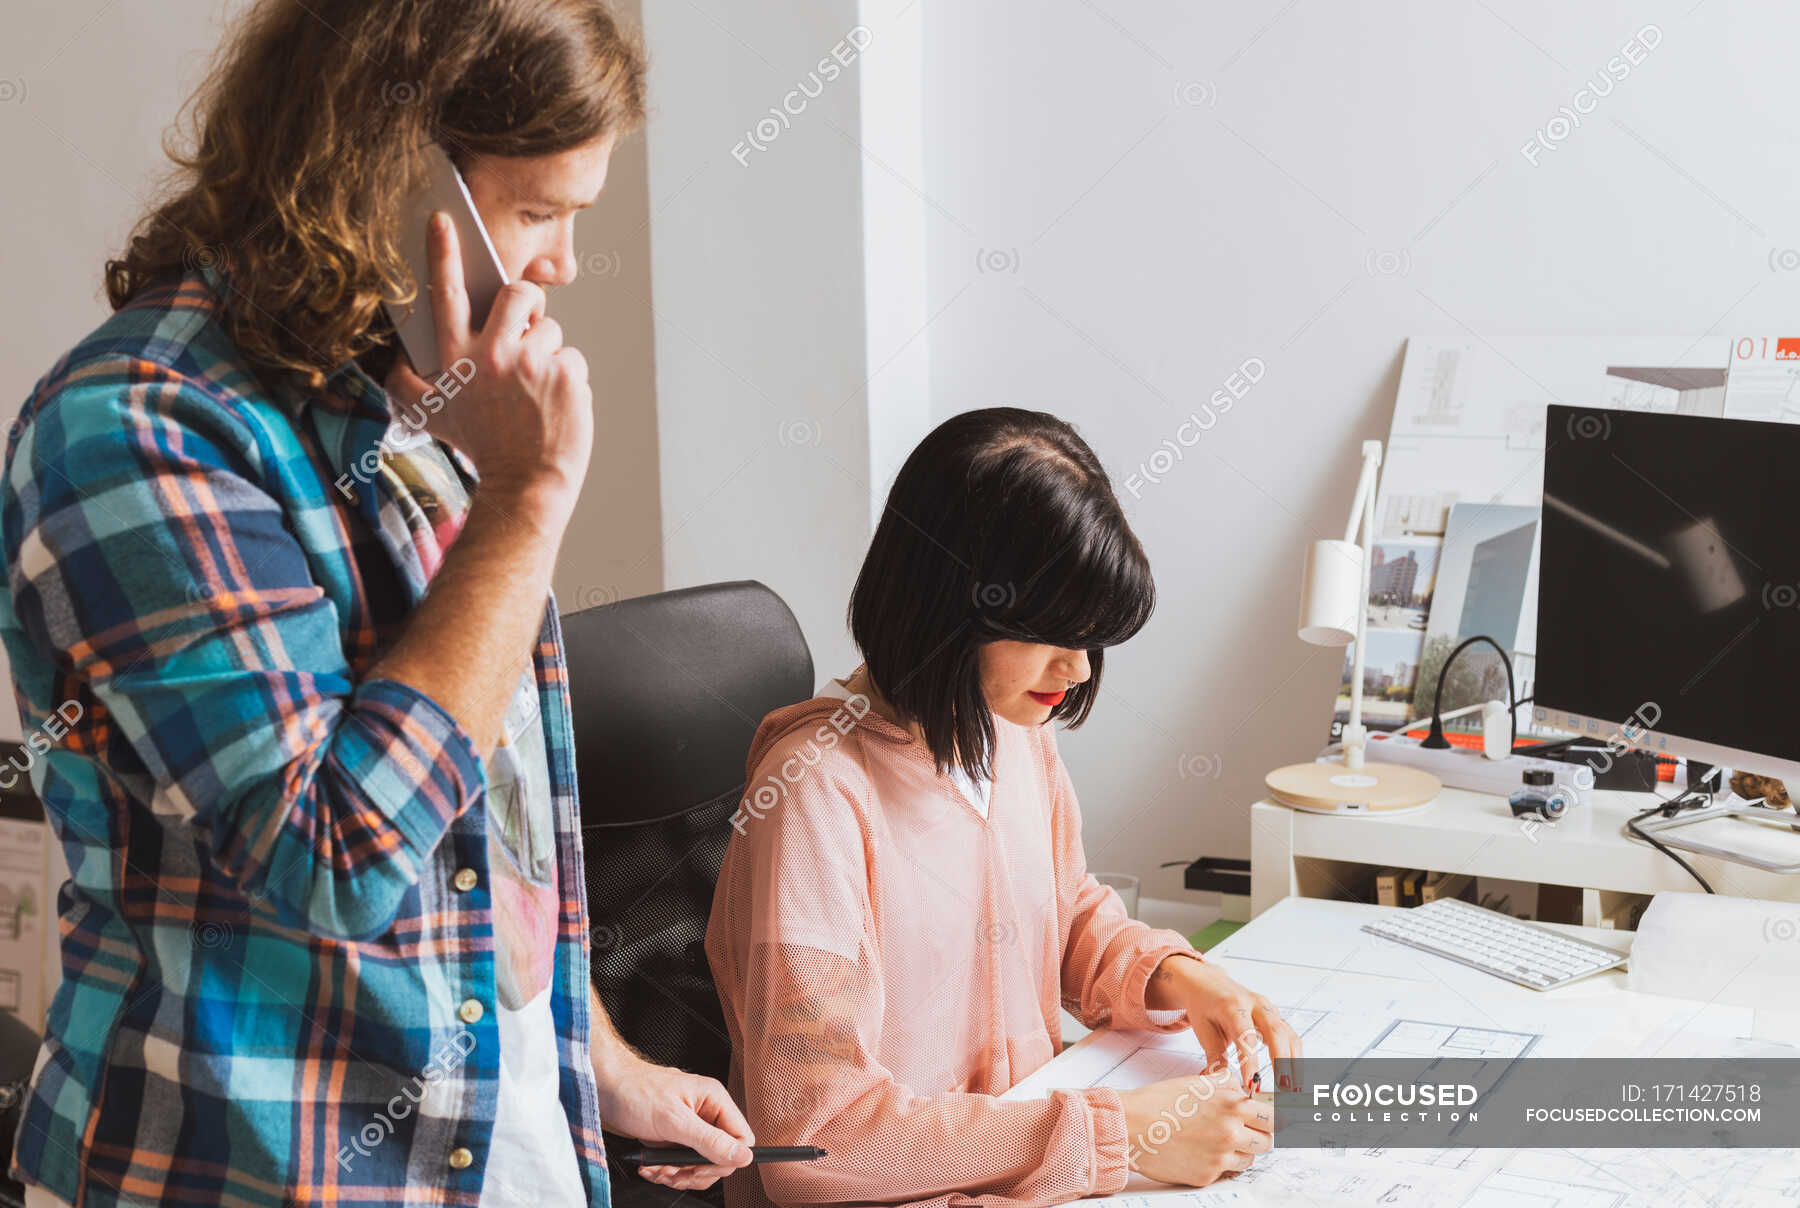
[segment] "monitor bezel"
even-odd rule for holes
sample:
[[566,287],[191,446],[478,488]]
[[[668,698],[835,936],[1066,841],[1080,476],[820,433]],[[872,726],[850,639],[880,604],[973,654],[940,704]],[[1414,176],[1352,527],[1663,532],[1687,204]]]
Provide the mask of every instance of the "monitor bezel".
[[1800,786],[1800,762],[1761,754],[1662,731],[1637,728],[1629,721],[1621,722],[1534,703],[1532,717],[1535,724],[1574,733],[1582,738],[1594,738],[1623,750],[1631,749],[1681,757],[1780,779],[1788,784]]

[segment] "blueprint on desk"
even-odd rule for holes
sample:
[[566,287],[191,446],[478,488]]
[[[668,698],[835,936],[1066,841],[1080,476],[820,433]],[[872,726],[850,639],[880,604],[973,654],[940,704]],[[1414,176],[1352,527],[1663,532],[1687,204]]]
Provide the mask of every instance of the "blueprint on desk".
[[[1307,1056],[1536,1057],[1796,1053],[1760,1036],[1751,1009],[1629,993],[1611,981],[1544,994],[1517,988],[1443,960],[1370,937],[1328,904],[1289,899],[1264,916],[1271,922],[1245,946],[1228,942],[1207,955],[1242,983],[1271,998],[1298,1033]],[[1348,1208],[1746,1208],[1800,1203],[1800,1150],[1548,1149],[1276,1149],[1242,1174],[1204,1189],[1174,1189],[1134,1175],[1124,1192],[1107,1201],[1128,1208],[1211,1208],[1215,1205],[1330,1205]],[[1103,1086],[1125,1089],[1202,1071],[1206,1057],[1191,1031],[1172,1033],[1100,1033],[1023,1080],[1006,1097],[1038,1097],[1058,1088]]]

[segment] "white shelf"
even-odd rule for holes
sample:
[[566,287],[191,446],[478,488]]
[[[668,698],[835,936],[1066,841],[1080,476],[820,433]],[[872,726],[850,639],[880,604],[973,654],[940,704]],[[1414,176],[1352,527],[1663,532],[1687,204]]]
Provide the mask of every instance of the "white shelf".
[[[1288,895],[1332,896],[1333,862],[1430,870],[1570,886],[1586,890],[1643,893],[1700,891],[1699,885],[1664,854],[1624,834],[1624,820],[1655,802],[1651,794],[1596,790],[1591,805],[1574,807],[1557,824],[1527,826],[1513,817],[1505,798],[1446,787],[1432,804],[1419,811],[1395,817],[1309,813],[1264,799],[1251,807],[1253,917]],[[1682,853],[1720,894],[1761,899],[1800,900],[1800,876],[1785,876],[1714,858]]]

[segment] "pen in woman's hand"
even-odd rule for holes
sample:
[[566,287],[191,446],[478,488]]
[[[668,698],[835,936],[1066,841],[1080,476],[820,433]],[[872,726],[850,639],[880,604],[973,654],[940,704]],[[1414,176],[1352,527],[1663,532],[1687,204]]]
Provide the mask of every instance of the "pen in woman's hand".
[[[687,1147],[647,1147],[618,1155],[621,1160],[643,1166],[679,1166],[706,1165],[709,1160],[697,1151]],[[752,1151],[752,1164],[817,1160],[827,1156],[827,1150],[814,1146],[753,1146]]]

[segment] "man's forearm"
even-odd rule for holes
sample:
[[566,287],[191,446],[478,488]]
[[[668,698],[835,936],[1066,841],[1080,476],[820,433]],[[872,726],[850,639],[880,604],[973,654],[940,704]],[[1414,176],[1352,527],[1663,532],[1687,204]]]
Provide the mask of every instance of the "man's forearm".
[[371,670],[371,677],[395,680],[416,689],[443,707],[468,733],[479,755],[485,758],[498,742],[506,709],[520,676],[527,671],[546,603],[555,558],[567,519],[567,507],[555,494],[531,490],[491,490],[484,486],[476,491],[463,527],[400,638]]
[[616,1073],[622,1061],[629,1059],[642,1059],[640,1054],[618,1035],[591,982],[588,989],[590,1012],[590,1058],[598,1081],[610,1082],[609,1073]]

